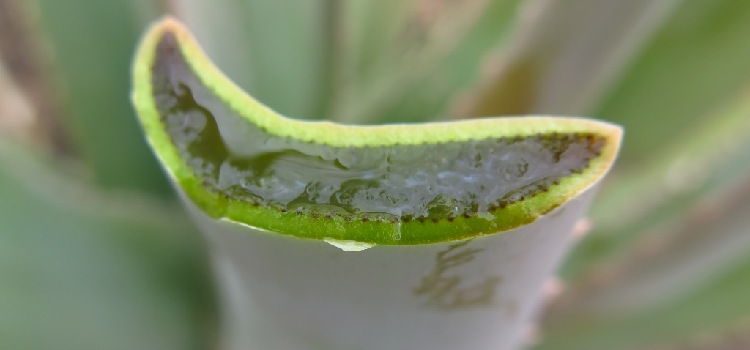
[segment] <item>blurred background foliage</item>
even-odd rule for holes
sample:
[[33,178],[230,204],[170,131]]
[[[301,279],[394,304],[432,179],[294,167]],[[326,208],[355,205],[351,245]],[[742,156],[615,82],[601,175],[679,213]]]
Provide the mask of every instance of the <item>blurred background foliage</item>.
[[257,98],[285,115],[301,118],[325,118],[348,123],[408,122],[512,114],[555,114],[591,116],[621,124],[627,129],[623,152],[615,170],[602,187],[590,214],[593,229],[582,239],[561,272],[565,289],[546,308],[532,346],[536,349],[750,349],[750,71],[750,2],[743,0],[389,0],[385,1],[341,0],[164,0],[160,1],[0,0],[0,349],[212,349],[216,342],[216,309],[204,244],[182,211],[145,143],[129,103],[129,64],[139,36],[150,22],[168,12],[185,21],[220,67]]

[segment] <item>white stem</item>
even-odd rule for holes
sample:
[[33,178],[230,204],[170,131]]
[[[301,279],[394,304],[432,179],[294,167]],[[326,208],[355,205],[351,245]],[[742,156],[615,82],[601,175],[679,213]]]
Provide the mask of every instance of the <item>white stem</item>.
[[524,330],[533,320],[540,302],[543,284],[555,270],[570,246],[572,229],[587,207],[593,192],[591,188],[585,193],[531,224],[500,234],[492,234],[465,241],[411,246],[376,246],[357,252],[343,250],[323,241],[294,238],[212,219],[192,208],[211,244],[223,300],[223,350],[458,350],[517,349]]

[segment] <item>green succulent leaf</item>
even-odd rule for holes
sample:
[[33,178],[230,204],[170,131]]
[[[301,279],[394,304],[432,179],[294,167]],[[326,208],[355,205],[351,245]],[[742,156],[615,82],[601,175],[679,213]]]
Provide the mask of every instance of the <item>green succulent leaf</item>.
[[[586,310],[568,312],[548,321],[545,325],[544,340],[536,349],[574,349],[578,350],[607,348],[612,349],[737,349],[746,348],[748,344],[747,333],[750,328],[748,313],[750,302],[747,297],[750,292],[750,260],[745,254],[732,257],[730,262],[711,272],[707,282],[686,290],[666,290],[672,297],[655,304],[639,305],[629,304],[632,300],[626,292],[622,300],[618,300],[616,290],[608,301],[615,302],[602,309],[590,308]],[[719,234],[713,245],[724,245],[724,250],[747,248],[747,230],[748,220],[746,215],[748,208],[746,204],[739,207],[719,225],[711,228],[711,232],[698,232],[704,235]],[[670,281],[672,272],[667,264],[659,264],[656,271],[643,276],[647,279],[660,278]],[[681,251],[686,255],[705,248],[694,236],[689,243],[676,247],[674,251]],[[741,248],[729,248],[718,241],[728,238]],[[687,262],[697,268],[696,275],[707,272],[699,266],[705,262]],[[651,290],[652,294],[660,294],[658,287]],[[683,271],[674,271],[681,276]],[[715,256],[707,258],[716,260]],[[671,255],[675,252],[664,252]]]
[[421,122],[447,118],[457,95],[481,75],[483,63],[490,54],[499,49],[512,37],[514,27],[519,22],[517,14],[523,6],[523,0],[475,0],[456,2],[442,1],[429,1],[347,2],[347,14],[344,29],[352,33],[350,41],[342,50],[341,85],[333,114],[330,118],[342,122],[362,124],[378,122]]
[[0,349],[111,350],[146,349],[176,350],[209,348],[215,320],[205,255],[201,250],[198,234],[182,212],[142,196],[103,194],[45,164],[34,154],[0,137],[0,256]]
[[[465,117],[525,113],[540,113],[591,114],[595,106],[618,79],[651,36],[669,16],[677,1],[672,0],[649,2],[626,2],[614,0],[591,0],[545,1],[524,1],[521,10],[527,15],[518,23],[504,48],[488,59],[486,73],[478,78],[475,87],[458,108],[458,114]],[[593,114],[610,117],[606,113]],[[596,15],[580,15],[584,13]]]
[[508,230],[531,222],[591,187],[609,170],[619,147],[621,132],[620,127],[585,119],[544,117],[504,118],[413,125],[349,126],[325,122],[303,122],[285,118],[262,105],[229,81],[207,58],[184,27],[173,19],[166,19],[153,26],[143,40],[135,62],[133,100],[150,143],[172,177],[194,204],[211,216],[265,230],[306,238],[348,240],[374,244],[416,244],[463,239]]
[[[565,270],[574,277],[569,289],[550,309],[546,315],[544,348],[595,349],[612,340],[622,349],[654,347],[678,348],[687,343],[702,343],[707,339],[730,340],[735,332],[746,333],[750,304],[739,296],[747,292],[747,253],[750,248],[750,238],[747,234],[748,194],[750,190],[750,144],[746,136],[750,130],[748,88],[730,97],[725,106],[705,117],[706,122],[684,139],[654,157],[657,161],[638,173],[621,173],[620,186],[604,192],[599,202],[604,207],[594,210],[602,233],[583,241]],[[647,194],[633,199],[632,193]],[[744,348],[738,344],[727,348]],[[706,350],[714,345],[706,344]]]
[[691,0],[680,1],[619,76],[620,78],[594,106],[593,113],[608,116],[609,120],[623,124],[626,129],[637,131],[631,135],[632,145],[623,151],[623,166],[637,167],[667,140],[675,138],[689,137],[690,133],[704,123],[706,115],[721,108],[740,91],[746,88],[750,74],[747,63],[750,59],[750,48],[746,44],[750,39],[750,2],[731,0],[718,1]]
[[[127,102],[127,74],[133,47],[137,41],[137,35],[145,20],[132,2],[125,2],[109,0],[89,3],[77,1],[62,3],[58,1],[39,0],[21,3],[22,6],[37,5],[40,29],[50,50],[44,52],[53,56],[39,58],[46,62],[53,61],[58,74],[52,77],[58,81],[55,87],[65,99],[64,122],[76,149],[84,162],[90,169],[94,181],[104,187],[143,191],[152,194],[169,195],[168,183],[160,176],[158,165],[144,144],[132,141],[141,139],[137,123],[132,120],[132,109]],[[86,20],[70,20],[73,18],[86,18]]]

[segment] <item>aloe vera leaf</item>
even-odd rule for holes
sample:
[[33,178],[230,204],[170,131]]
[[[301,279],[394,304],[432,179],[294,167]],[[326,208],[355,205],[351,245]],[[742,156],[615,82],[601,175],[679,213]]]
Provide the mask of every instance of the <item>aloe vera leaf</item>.
[[[660,152],[656,152],[643,166],[643,170],[622,171],[612,178],[600,197],[601,207],[592,209],[592,216],[597,222],[597,229],[577,247],[564,271],[565,275],[578,279],[602,261],[628,259],[623,257],[639,238],[653,232],[655,227],[678,220],[689,202],[711,195],[715,191],[742,178],[747,172],[746,140],[750,130],[750,122],[746,117],[750,107],[747,102],[750,91],[749,84],[735,94],[725,97],[721,106],[716,111],[707,113],[700,118],[703,122],[692,129],[689,134],[677,140]],[[643,196],[633,197],[631,193],[643,193]]]
[[543,286],[571,244],[570,231],[592,197],[590,191],[569,201],[562,208],[527,225],[503,233],[464,241],[402,246],[366,246],[352,241],[305,240],[212,219],[187,202],[212,247],[223,304],[223,342],[227,349],[317,349],[340,350],[356,348],[364,350],[389,349],[481,350],[486,349],[515,349],[535,315]]
[[[444,1],[428,2],[414,1],[405,13],[398,17],[395,25],[401,25],[396,35],[373,61],[366,74],[354,76],[344,84],[342,96],[332,118],[338,121],[362,124],[370,123],[427,121],[447,117],[446,111],[455,94],[468,86],[478,77],[483,59],[491,52],[502,46],[516,21],[516,16],[520,1],[512,0],[492,1],[475,0],[458,3]],[[389,21],[380,24],[390,26]]]
[[[750,307],[747,296],[750,291],[750,262],[746,254],[738,256],[734,263],[727,264],[720,270],[713,272],[711,278],[699,287],[657,304],[620,313],[606,313],[586,312],[579,314],[571,313],[556,321],[546,325],[542,344],[536,349],[599,349],[604,347],[613,349],[654,348],[677,348],[681,345],[701,343],[701,338],[726,339],[736,334],[746,334],[748,327],[748,314]],[[747,203],[737,208],[737,215],[733,215],[720,225],[717,230],[734,230],[735,238],[745,234],[749,223],[746,215]],[[703,234],[711,234],[715,230],[711,230]]]
[[[632,236],[623,232],[644,232],[641,216],[648,215],[651,221],[659,220],[661,211],[654,210],[671,199],[677,200],[670,207],[674,210],[688,197],[678,197],[673,192],[665,193],[664,189],[673,185],[664,183],[668,168],[679,163],[696,165],[690,152],[673,151],[669,144],[683,145],[685,140],[702,138],[701,131],[711,124],[712,113],[734,96],[746,80],[745,68],[730,50],[747,51],[739,42],[743,40],[746,11],[742,11],[740,2],[710,2],[688,1],[672,3],[671,8],[662,6],[671,2],[633,3],[615,4],[619,6],[643,7],[649,14],[642,19],[661,12],[661,19],[655,23],[650,33],[643,33],[641,44],[634,46],[629,58],[620,62],[619,74],[613,74],[598,98],[587,98],[591,103],[581,104],[583,109],[575,113],[590,113],[608,118],[614,113],[618,121],[628,121],[629,139],[639,148],[651,141],[641,142],[641,136],[651,138],[646,134],[661,135],[658,144],[651,143],[649,152],[631,153],[630,163],[622,165],[619,172],[610,178],[601,195],[602,199],[592,212],[595,224],[593,233],[577,248],[566,271],[568,276],[577,275],[583,269],[600,261],[586,258],[595,256],[605,259],[610,252],[626,250],[624,242]],[[487,114],[517,111],[526,111],[530,101],[541,102],[538,98],[525,95],[513,96],[524,90],[527,83],[535,80],[522,74],[515,78],[507,71],[500,70],[501,76],[507,76],[509,81],[504,85],[509,93],[485,94],[499,97],[491,101],[500,103],[482,112]],[[608,33],[613,36],[602,35],[603,40],[620,45],[611,31],[627,36],[632,34],[608,21],[601,21],[605,28],[586,33]],[[588,83],[578,87],[579,82],[589,81],[585,72],[567,84],[578,88],[549,90],[563,94],[575,94],[590,90]],[[583,70],[590,73],[598,71],[594,67],[608,67],[607,62],[600,60],[590,62],[586,60],[600,57],[594,53],[579,61]],[[710,75],[707,71],[718,72],[708,80],[717,83],[721,93],[715,94],[714,84],[695,84],[679,83],[681,78],[704,82],[703,74]],[[585,37],[585,33],[570,32],[572,36],[556,47],[575,49],[576,39]],[[666,119],[680,120],[676,129],[661,122]],[[539,74],[541,80],[554,79],[564,76]],[[565,110],[571,105],[561,104],[550,110]],[[549,46],[529,44],[525,46],[550,50]],[[712,61],[709,69],[703,70],[696,66]],[[560,17],[558,12],[551,11],[550,21]],[[712,153],[697,158],[711,159],[719,154]],[[609,7],[613,3],[597,2],[596,6]],[[688,99],[693,106],[700,104],[704,107],[688,109]],[[714,53],[708,47],[720,49],[721,53]],[[652,11],[651,6],[660,7],[662,11]],[[576,16],[571,16],[573,23],[580,23]],[[596,23],[601,16],[589,16]],[[663,93],[675,98],[662,99]],[[706,142],[706,149],[717,149]],[[527,107],[512,107],[519,102]],[[705,95],[700,87],[711,90]],[[555,30],[551,35],[562,31],[551,25]],[[710,12],[698,10],[713,8]],[[634,15],[639,12],[623,11]],[[503,106],[514,109],[497,109]],[[632,196],[639,192],[644,196]],[[568,101],[579,101],[576,97]],[[616,112],[612,107],[622,109]]]
[[147,198],[123,195],[104,195],[88,185],[60,173],[28,150],[11,143],[2,135],[0,141],[0,275],[0,349],[98,350],[103,349],[204,349],[210,346],[214,315],[205,261],[196,232],[182,213]]
[[[566,311],[559,312],[553,317],[561,317],[565,312],[585,313],[594,310],[599,313],[614,313],[641,308],[646,309],[656,304],[667,302],[713,282],[717,274],[735,265],[750,249],[750,238],[742,228],[743,218],[748,208],[744,198],[750,191],[747,179],[726,185],[692,202],[673,217],[651,229],[651,233],[640,238],[632,244],[630,256],[626,258],[610,259],[607,263],[607,283],[591,284],[587,289],[585,280],[577,290],[571,290],[571,296],[575,296],[575,312],[567,302]],[[750,171],[750,151],[744,155],[746,171]]]
[[10,78],[4,65],[0,61],[0,129],[6,135],[26,144],[34,143],[35,144],[44,143],[49,140],[41,140],[37,139],[39,131],[37,127],[39,122],[34,117],[35,115],[31,103],[27,97],[17,85],[17,83]]
[[[253,82],[253,67],[256,63],[251,58],[251,52],[263,45],[259,42],[248,39],[249,23],[254,20],[255,13],[247,13],[242,7],[243,1],[235,0],[222,0],[214,2],[209,2],[193,0],[176,0],[171,2],[171,13],[186,23],[193,31],[197,39],[202,43],[204,48],[215,61],[219,65],[232,77],[235,83],[253,93],[264,94]],[[269,39],[275,35],[268,35],[263,39]],[[282,105],[278,108],[287,108]]]
[[635,167],[665,143],[665,130],[669,130],[667,138],[686,137],[692,129],[703,123],[703,117],[720,107],[728,96],[732,96],[746,85],[750,70],[746,63],[750,58],[750,48],[745,44],[750,38],[750,4],[741,0],[713,1],[707,0],[682,1],[662,27],[643,48],[638,56],[623,73],[618,81],[593,111],[594,115],[606,115],[608,120],[620,123],[633,132],[630,136],[633,142],[623,152],[623,167]]
[[504,48],[488,61],[485,76],[479,78],[464,100],[458,102],[457,113],[462,117],[530,113],[575,114],[590,114],[608,89],[617,81],[622,72],[669,15],[677,1],[635,2],[583,0],[569,1],[542,1],[526,1],[521,9],[522,19],[514,29]]
[[[682,344],[703,343],[702,338],[730,338],[747,331],[748,303],[725,296],[735,294],[717,287],[728,273],[739,280],[747,262],[745,257],[750,244],[747,240],[747,195],[750,170],[750,144],[746,138],[750,130],[748,95],[747,87],[728,99],[720,109],[701,118],[706,124],[695,128],[689,136],[653,157],[661,164],[646,167],[648,172],[619,175],[639,178],[615,180],[631,186],[603,192],[600,203],[620,214],[600,217],[601,233],[582,242],[567,269],[575,278],[561,300],[553,304],[545,318],[550,339],[544,342],[551,348],[559,348],[559,337],[566,338],[565,333],[571,332],[569,345],[573,348],[597,348],[607,337],[613,339],[609,346],[614,346],[622,336],[629,338],[622,348],[645,348],[649,344],[655,347],[678,348]],[[650,194],[637,201],[639,207],[633,208],[631,193]],[[663,312],[675,312],[681,310],[665,325]],[[567,328],[567,323],[583,325],[575,332]],[[747,293],[740,288],[738,296]],[[599,323],[604,329],[589,322]]]
[[[387,72],[388,59],[397,54],[398,49],[404,47],[399,44],[399,40],[403,40],[403,31],[410,18],[410,13],[416,5],[417,1],[409,1],[349,2],[344,3],[343,26],[347,34],[343,36],[344,42],[341,60],[347,81],[347,89],[357,89],[362,87],[358,84],[374,79],[379,75]],[[353,96],[359,92],[353,92]]]
[[273,108],[285,114],[301,118],[320,118],[326,115],[332,88],[333,66],[337,36],[335,25],[338,21],[339,1],[303,0],[290,1],[228,0],[213,2],[182,0],[175,2],[174,6],[177,17],[183,19],[196,33],[210,55],[238,84]]
[[45,40],[51,49],[52,60],[57,70],[58,85],[64,97],[64,125],[70,132],[75,148],[90,168],[94,181],[106,187],[139,190],[154,194],[168,194],[169,188],[148,148],[138,141],[142,138],[137,124],[132,117],[132,109],[127,100],[129,80],[128,69],[139,29],[143,22],[142,14],[135,11],[131,3],[111,0],[91,2],[85,1],[69,1],[39,0],[22,3],[38,10],[38,21]]
[[[251,98],[220,73],[199,48],[190,34],[178,22],[167,18],[153,26],[145,36],[135,60],[133,100],[149,140],[212,245],[224,299],[224,341],[229,349],[256,348],[311,349],[387,348],[476,349],[514,347],[535,311],[542,285],[569,247],[570,231],[591,198],[594,186],[610,167],[619,146],[621,131],[617,126],[585,119],[544,117],[491,119],[432,124],[361,127],[286,119]],[[544,173],[541,188],[536,179],[527,179],[519,189],[504,188],[508,195],[486,200],[475,187],[468,203],[456,187],[444,184],[441,178],[482,176],[482,171],[464,175],[451,161],[485,162],[509,183],[515,177],[504,172],[503,164],[522,173]],[[433,175],[416,188],[388,182],[405,176],[401,172]],[[387,177],[371,177],[386,161]],[[526,153],[536,155],[519,163],[508,160]],[[303,195],[291,191],[301,181],[306,183]],[[378,196],[369,191],[373,179],[377,180]],[[340,187],[341,193],[333,196],[324,188]],[[451,312],[436,319],[432,311]],[[407,175],[402,181],[425,181]],[[399,198],[400,191],[409,200],[418,200],[415,204]],[[486,193],[499,190],[487,185]]]
[[45,60],[44,46],[26,3],[3,1],[0,5],[0,100],[0,128],[13,131],[8,133],[19,139],[59,156],[70,156],[73,152],[69,138],[62,124],[62,113],[60,97],[52,84],[52,70]]
[[[512,118],[418,125],[358,127],[321,122],[301,122],[284,118],[260,104],[235,86],[214,67],[183,28],[174,20],[165,20],[151,29],[143,41],[135,63],[133,100],[151,144],[174,180],[191,200],[211,216],[294,236],[321,239],[325,237],[376,244],[414,244],[470,238],[483,233],[503,231],[529,223],[590,187],[609,169],[619,146],[620,129],[608,124],[583,119],[547,118]],[[463,192],[440,199],[437,193],[424,195],[409,186],[409,196],[433,196],[402,212],[399,208],[406,205],[389,186],[363,181],[361,172],[378,165],[367,158],[378,157],[395,161],[386,169],[409,168],[414,157],[427,159],[424,166],[436,167],[434,171],[446,171],[445,176],[469,176],[454,173],[463,169],[440,166],[454,160],[436,152],[462,154],[477,153],[474,158],[489,157],[485,163],[489,164],[503,156],[492,147],[541,149],[540,159],[553,159],[548,173],[540,173],[543,160],[531,165],[539,177],[516,182],[521,187],[488,188],[487,191],[505,191],[496,198],[472,199],[478,195]],[[322,201],[305,199],[302,193],[287,194],[305,178],[286,179],[281,174],[296,173],[293,168],[283,169],[283,158],[289,156],[295,162],[311,162],[312,166],[335,172],[337,168],[356,168],[330,177],[338,182],[329,184],[319,178],[303,186],[339,187],[342,193],[333,195],[316,190],[302,189],[308,195],[325,197]],[[382,191],[375,199],[358,200],[369,190]],[[264,171],[272,176],[261,175],[242,179],[247,171]],[[270,187],[275,181],[291,181],[274,190]],[[430,188],[452,187],[437,180]],[[281,168],[273,168],[277,157],[282,157]],[[522,167],[522,175],[527,172],[526,163],[514,165]],[[431,210],[451,212],[431,214]],[[253,182],[244,188],[243,181]],[[295,207],[295,200],[303,205]]]

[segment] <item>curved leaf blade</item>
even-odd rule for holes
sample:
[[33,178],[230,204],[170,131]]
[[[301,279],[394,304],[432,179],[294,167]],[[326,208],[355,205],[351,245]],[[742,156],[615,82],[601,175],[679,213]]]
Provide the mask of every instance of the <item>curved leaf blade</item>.
[[[172,19],[165,19],[154,26],[144,38],[135,63],[133,99],[150,142],[175,181],[192,201],[211,216],[267,230],[306,238],[348,240],[377,244],[415,244],[462,239],[508,230],[534,221],[592,186],[610,169],[619,148],[621,130],[613,125],[584,119],[543,117],[503,118],[411,125],[349,126],[325,122],[305,122],[286,119],[259,103],[232,83],[207,58],[184,27]],[[298,163],[331,172],[327,177],[342,181],[323,185],[334,189],[308,189],[321,183],[303,176],[315,177],[313,170],[276,187],[267,184],[280,181],[295,169],[275,167],[286,162]],[[505,174],[506,181],[464,181],[460,187],[441,180],[441,176],[488,176],[499,169],[484,165],[484,173],[476,174],[484,159],[487,163],[500,162],[516,175]],[[398,169],[405,173],[415,169],[413,164],[428,168],[426,182],[418,191],[406,192],[407,200],[394,199],[412,188],[405,184],[416,179],[406,176],[399,185],[392,185],[389,178]],[[345,184],[369,179],[376,183],[362,190],[359,182],[348,195]],[[289,198],[279,198],[294,185],[299,191]],[[292,206],[296,200],[312,209]],[[407,204],[408,198],[417,198],[418,205]],[[465,166],[464,161],[476,161],[474,168]],[[502,162],[507,157],[520,159],[515,162]],[[459,195],[439,188],[455,188]],[[482,187],[495,196],[483,195]],[[302,195],[326,199],[303,199]],[[344,194],[355,199],[340,199]]]

